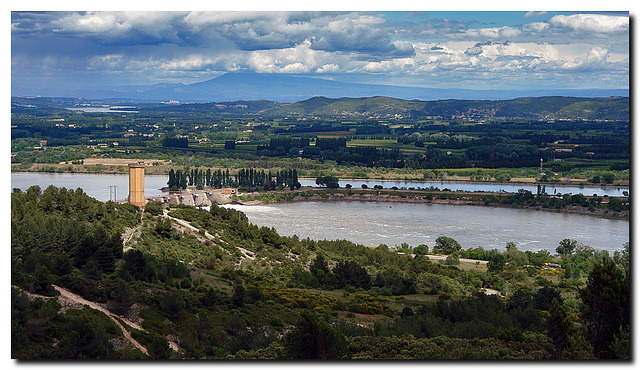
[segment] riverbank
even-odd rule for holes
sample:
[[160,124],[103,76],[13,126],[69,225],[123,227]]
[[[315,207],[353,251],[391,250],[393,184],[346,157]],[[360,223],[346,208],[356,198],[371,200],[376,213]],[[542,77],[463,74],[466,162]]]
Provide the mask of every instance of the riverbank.
[[582,206],[568,205],[561,208],[550,208],[540,205],[534,206],[519,204],[509,204],[487,201],[487,199],[495,199],[506,195],[491,193],[475,193],[445,192],[429,193],[418,191],[358,190],[312,189],[299,192],[251,193],[237,197],[238,201],[245,205],[260,205],[283,202],[328,201],[349,201],[438,204],[465,206],[478,206],[500,208],[510,208],[594,216],[603,218],[629,220],[630,214],[629,210],[623,210],[616,212],[600,207],[591,208]]
[[[357,187],[358,183],[373,182],[377,181],[386,182],[395,182],[402,183],[406,182],[413,183],[440,183],[446,186],[448,184],[454,185],[457,184],[473,184],[478,185],[489,184],[493,185],[522,186],[541,185],[559,187],[573,187],[578,186],[582,188],[605,189],[625,189],[630,186],[628,181],[620,181],[615,184],[594,184],[586,179],[570,179],[557,182],[540,182],[533,178],[513,178],[510,182],[485,180],[481,181],[476,180],[454,179],[396,179],[374,178],[340,178],[339,182],[350,182],[352,186]],[[315,178],[302,177],[298,180],[315,181]]]
[[[141,161],[146,162],[145,173],[151,175],[168,175],[170,169],[177,167],[172,161],[159,159],[129,158],[97,158],[91,157],[76,161],[69,161],[57,163],[11,163],[11,172],[65,173],[98,174],[128,174],[128,164]],[[469,176],[457,175],[446,175],[448,171],[444,168],[442,178],[425,178],[422,172],[410,173],[372,173],[365,177],[360,178],[347,176],[338,176],[340,181],[359,182],[386,181],[401,182],[440,182],[444,184],[480,184],[532,186],[539,182],[535,177],[512,177],[511,181],[479,180],[473,179]],[[556,181],[543,183],[550,186],[577,186],[589,188],[624,188],[629,187],[629,180],[617,180],[615,184],[594,184],[586,178],[573,178],[565,177]],[[310,177],[311,173],[300,169],[300,173],[306,172],[305,176],[300,176],[301,180],[315,181],[316,177]],[[213,170],[226,169],[221,167],[206,167]],[[269,170],[267,167],[262,170]]]

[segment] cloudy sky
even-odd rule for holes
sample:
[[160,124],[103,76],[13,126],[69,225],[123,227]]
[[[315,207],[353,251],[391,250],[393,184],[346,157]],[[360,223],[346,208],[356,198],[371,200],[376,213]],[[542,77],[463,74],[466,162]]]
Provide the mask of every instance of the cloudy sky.
[[44,95],[59,88],[70,89],[177,82],[190,83],[208,80],[225,73],[239,71],[275,74],[295,74],[341,81],[410,86],[482,89],[567,88],[629,88],[629,12],[423,12],[403,11],[385,12],[369,11],[347,12],[198,12],[141,12],[25,12],[11,11],[11,78],[13,95]]

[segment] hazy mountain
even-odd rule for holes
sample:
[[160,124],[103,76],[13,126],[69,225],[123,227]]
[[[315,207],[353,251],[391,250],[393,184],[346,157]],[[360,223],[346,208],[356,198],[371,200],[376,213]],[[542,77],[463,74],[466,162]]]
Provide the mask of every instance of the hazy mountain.
[[242,72],[225,74],[207,81],[190,84],[158,84],[146,86],[123,86],[111,89],[85,90],[66,93],[49,94],[49,96],[71,96],[92,99],[134,99],[148,101],[160,101],[177,100],[183,102],[204,102],[266,99],[271,101],[288,102],[299,101],[322,95],[328,98],[385,96],[406,99],[432,100],[451,99],[492,100],[504,100],[522,97],[557,96],[592,97],[629,96],[629,89],[598,89],[582,90],[560,89],[538,90],[481,90],[426,88],[349,83],[302,76],[275,74],[265,74]]

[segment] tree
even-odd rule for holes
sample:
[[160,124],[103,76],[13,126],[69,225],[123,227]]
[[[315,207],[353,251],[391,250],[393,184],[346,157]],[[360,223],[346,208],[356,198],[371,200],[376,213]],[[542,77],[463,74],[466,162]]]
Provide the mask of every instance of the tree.
[[167,318],[172,319],[177,319],[182,311],[186,306],[186,304],[183,298],[177,290],[173,290],[164,294],[162,298],[160,303],[160,307],[163,312]]
[[112,359],[114,350],[112,344],[108,339],[105,328],[100,321],[90,318],[89,309],[85,309],[67,314],[68,320],[68,325],[65,331],[65,335],[60,341],[59,345],[61,357],[67,359],[101,359],[103,360]]
[[558,300],[559,299],[554,298],[551,303],[548,313],[546,323],[548,332],[554,347],[554,355],[555,359],[561,359],[564,351],[568,344],[568,339],[572,332],[573,325],[565,309]]
[[114,295],[112,299],[109,303],[109,306],[112,311],[119,315],[126,315],[135,301],[133,290],[130,285],[123,280],[119,278],[117,282],[116,282]]
[[563,256],[568,256],[572,254],[574,250],[578,245],[577,241],[566,238],[561,241],[556,249],[557,253]]
[[168,219],[162,219],[162,218],[158,220],[156,224],[155,231],[160,237],[167,238],[171,238],[171,234],[172,228],[171,221]]
[[611,184],[613,183],[615,179],[615,175],[612,173],[609,172],[602,175],[602,182],[604,182],[606,184]]
[[630,320],[629,301],[629,293],[630,289],[628,275],[622,270],[615,263],[609,256],[605,256],[596,263],[588,276],[586,287],[579,291],[580,298],[587,307],[583,314],[595,356],[602,359],[612,359],[617,357],[612,347],[615,339],[628,329]]
[[421,244],[419,245],[413,249],[413,253],[417,255],[424,255],[428,254],[429,250],[429,247],[425,244]]
[[301,314],[294,329],[287,334],[284,339],[284,343],[289,359],[302,359],[311,360],[315,359],[324,360],[335,360],[343,358],[346,350],[345,340],[344,336],[322,319],[314,312],[305,309]]
[[335,188],[339,188],[339,181],[337,177],[330,175],[326,176],[321,176],[316,179],[316,185],[321,186],[319,187]]
[[340,287],[344,287],[351,285],[357,288],[369,289],[371,284],[371,279],[364,267],[360,266],[357,262],[348,260],[346,261],[340,262],[334,267],[333,272]]
[[154,216],[158,216],[162,214],[163,208],[161,203],[159,202],[157,202],[151,201],[147,203],[145,207],[145,211]]
[[501,253],[496,250],[492,250],[487,257],[488,261],[487,267],[489,272],[499,272],[503,270],[506,263],[506,257]]
[[436,244],[433,248],[433,252],[438,253],[446,254],[450,254],[461,250],[461,245],[457,241],[452,238],[444,236],[436,238]]
[[35,274],[34,282],[29,286],[29,290],[34,293],[45,295],[52,295],[55,291],[52,285],[53,279],[49,270],[45,265],[38,263],[35,268],[34,276]]

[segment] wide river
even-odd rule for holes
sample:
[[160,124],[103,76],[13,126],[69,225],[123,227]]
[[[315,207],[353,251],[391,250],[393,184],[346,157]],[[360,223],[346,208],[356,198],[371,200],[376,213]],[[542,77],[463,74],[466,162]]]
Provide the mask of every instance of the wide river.
[[[629,241],[629,221],[611,220],[588,216],[516,209],[450,205],[371,202],[333,202],[312,202],[282,203],[259,206],[232,206],[246,213],[251,223],[261,226],[273,227],[282,235],[297,235],[302,238],[323,239],[345,239],[373,247],[383,244],[393,246],[408,243],[413,246],[424,243],[432,247],[439,236],[448,236],[454,238],[465,248],[481,246],[487,249],[497,248],[503,249],[506,243],[512,241],[522,250],[536,250],[545,249],[553,252],[563,238],[569,238],[598,249],[621,250],[623,243]],[[72,189],[80,187],[90,196],[102,201],[113,199],[125,200],[128,194],[128,175],[99,174],[11,173],[11,187],[25,190],[32,185],[37,185],[44,189],[50,185]],[[395,182],[367,181],[369,185],[380,184],[387,188],[394,186],[403,187],[433,187],[456,189],[462,186],[491,184],[435,183],[431,185],[421,182]],[[145,178],[145,192],[146,196],[163,194],[159,189],[166,186],[167,176],[147,176]],[[587,195],[610,189],[585,188],[581,192]],[[355,187],[359,187],[363,181],[349,181]],[[563,188],[562,193],[570,192]],[[531,190],[535,193],[535,184]]]
[[224,206],[240,210],[246,214],[250,222],[260,226],[274,227],[279,234],[304,238],[333,240],[344,239],[372,247],[382,244],[397,246],[404,242],[414,247],[426,243],[431,249],[440,235],[455,238],[465,249],[480,246],[486,249],[504,249],[507,242],[515,242],[518,249],[535,251],[544,249],[553,253],[562,239],[569,238],[594,248],[612,251],[623,249],[623,243],[629,241],[629,222],[581,215],[517,209],[430,204],[341,201],[310,201],[252,206],[234,205]]
[[[43,189],[50,185],[72,189],[79,187],[90,196],[102,201],[113,199],[115,185],[115,196],[121,200],[126,199],[128,192],[128,174],[100,174],[11,172],[11,187],[25,190],[32,185],[38,185]],[[537,190],[537,185],[513,184],[473,183],[422,181],[339,180],[340,188],[350,184],[357,189],[364,184],[371,188],[378,184],[386,188],[396,187],[401,188],[437,188],[441,190],[446,189],[457,191],[482,192],[501,192],[514,193],[522,188],[530,191],[535,194]],[[563,193],[577,194],[581,193],[588,196],[595,194],[599,196],[623,196],[624,191],[628,192],[630,188],[569,186],[548,184],[545,189],[548,194]],[[145,195],[149,196],[162,194],[161,188],[167,185],[168,176],[156,175],[145,175]],[[302,186],[316,186],[314,179],[300,179]]]

